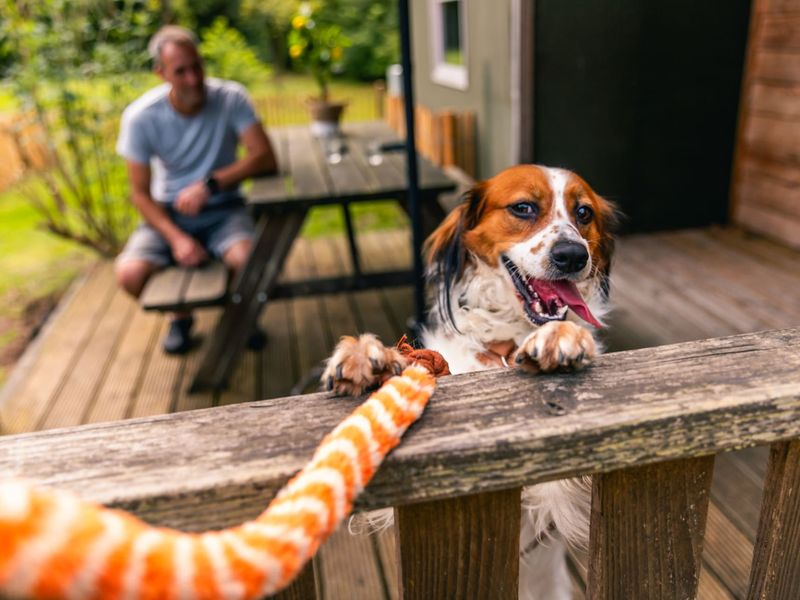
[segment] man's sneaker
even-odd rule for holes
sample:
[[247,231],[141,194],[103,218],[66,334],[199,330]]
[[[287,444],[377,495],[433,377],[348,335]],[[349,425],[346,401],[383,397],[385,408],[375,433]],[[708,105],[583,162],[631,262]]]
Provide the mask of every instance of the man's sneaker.
[[247,348],[254,351],[258,351],[262,350],[265,346],[267,342],[267,337],[266,332],[259,328],[256,328],[253,332],[248,339],[247,344]]
[[190,333],[194,320],[192,316],[173,319],[170,324],[169,330],[162,344],[163,351],[169,354],[173,354],[178,355],[187,353],[191,349],[192,341]]

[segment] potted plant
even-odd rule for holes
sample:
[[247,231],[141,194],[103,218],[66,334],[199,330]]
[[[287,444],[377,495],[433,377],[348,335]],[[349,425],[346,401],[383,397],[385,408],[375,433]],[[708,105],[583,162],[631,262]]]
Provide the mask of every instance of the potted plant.
[[339,121],[346,103],[330,101],[329,86],[333,73],[340,69],[344,50],[351,42],[342,32],[340,26],[320,20],[319,9],[310,3],[302,3],[292,21],[292,27],[288,38],[289,54],[293,61],[311,73],[318,87],[319,93],[317,97],[311,97],[307,101],[312,117],[311,129],[313,134],[319,137],[331,136],[337,134],[339,129]]

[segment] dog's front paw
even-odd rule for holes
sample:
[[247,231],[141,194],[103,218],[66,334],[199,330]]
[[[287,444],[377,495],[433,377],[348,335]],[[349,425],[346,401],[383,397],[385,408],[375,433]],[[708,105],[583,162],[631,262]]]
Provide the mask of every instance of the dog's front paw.
[[369,389],[376,387],[392,376],[400,373],[407,364],[406,358],[395,348],[384,346],[374,334],[363,334],[357,338],[342,336],[321,377],[322,386],[329,391],[333,391],[338,395],[358,395]]
[[593,360],[597,353],[597,346],[590,332],[586,329],[570,321],[552,321],[543,325],[528,336],[517,350],[514,356],[514,362],[517,367],[530,372],[547,372],[559,369],[580,369]]

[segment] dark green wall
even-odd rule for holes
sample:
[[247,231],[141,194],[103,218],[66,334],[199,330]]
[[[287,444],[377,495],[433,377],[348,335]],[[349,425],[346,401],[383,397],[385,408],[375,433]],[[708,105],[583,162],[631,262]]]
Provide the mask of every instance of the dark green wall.
[[749,0],[727,0],[723,2],[628,0],[536,0],[535,43],[534,151],[537,162],[570,168],[581,174],[601,194],[619,203],[627,217],[625,229],[641,231],[703,225],[726,220],[731,169],[749,12]]

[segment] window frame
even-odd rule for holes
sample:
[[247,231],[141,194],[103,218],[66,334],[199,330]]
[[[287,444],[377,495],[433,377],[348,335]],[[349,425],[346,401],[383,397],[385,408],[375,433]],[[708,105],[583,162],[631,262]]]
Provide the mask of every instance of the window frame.
[[[463,91],[469,88],[467,32],[467,21],[466,0],[428,0],[431,27],[430,34],[432,60],[431,79],[434,83]],[[457,65],[446,63],[444,57],[444,37],[442,13],[442,4],[451,1],[457,1],[459,5],[459,29],[460,43],[463,60],[463,64]]]

